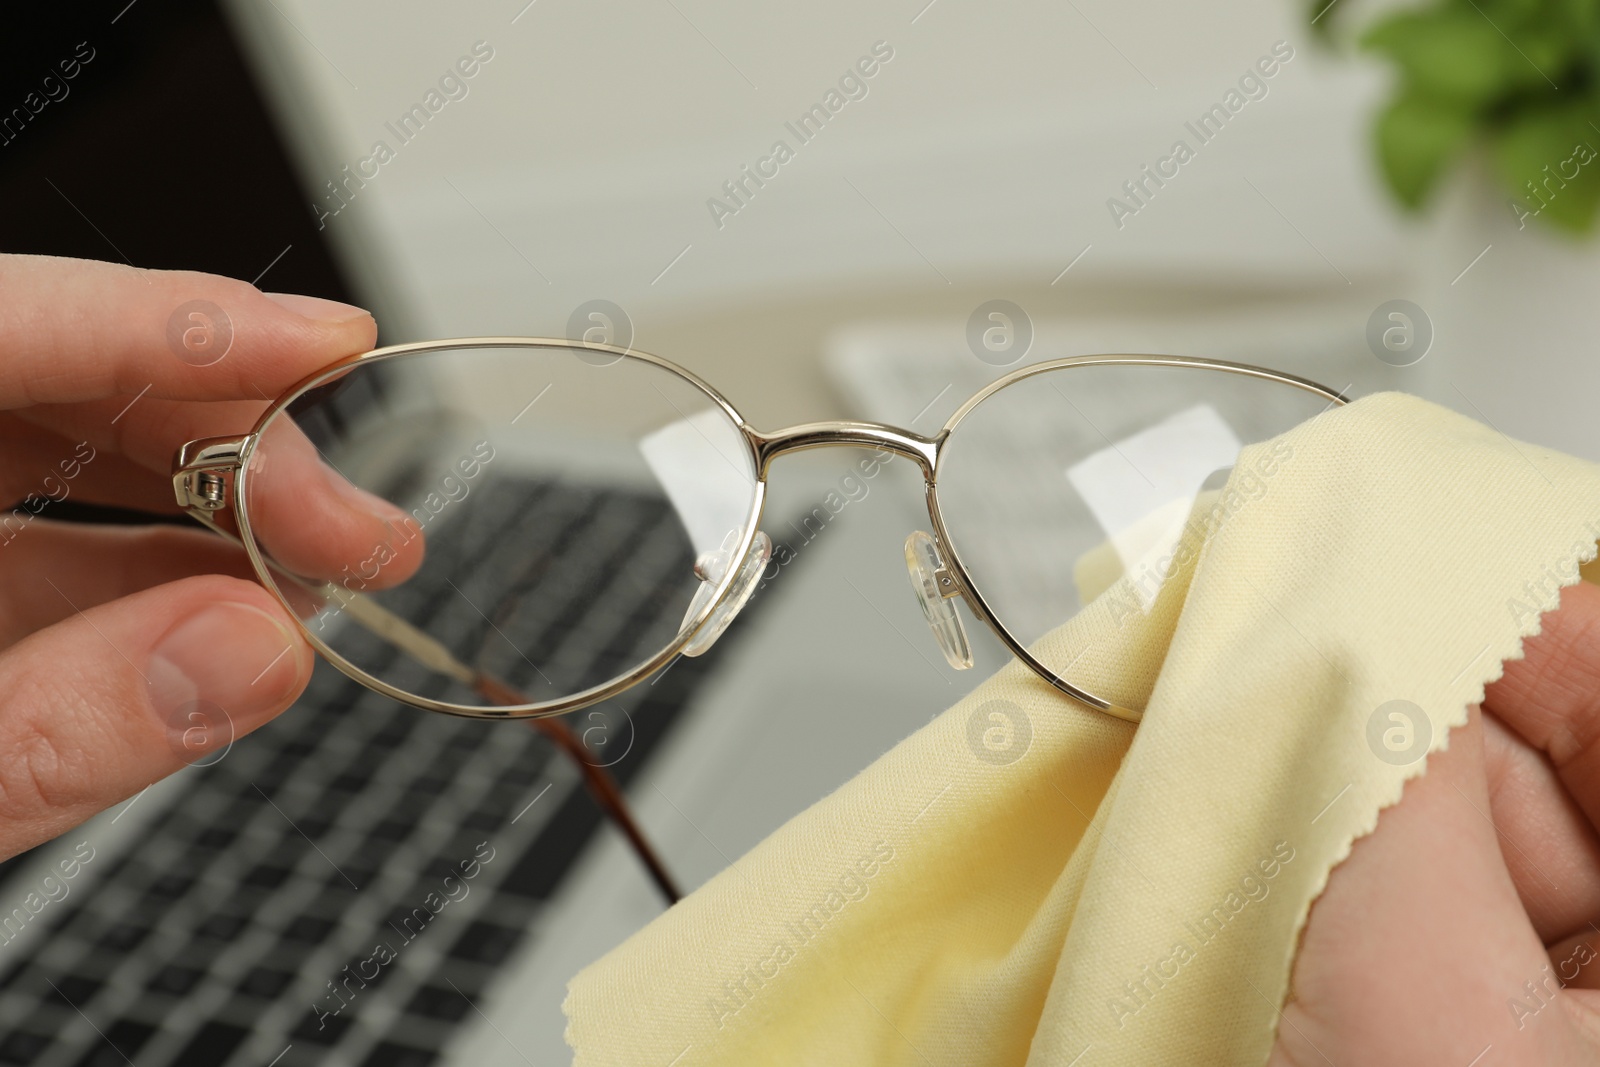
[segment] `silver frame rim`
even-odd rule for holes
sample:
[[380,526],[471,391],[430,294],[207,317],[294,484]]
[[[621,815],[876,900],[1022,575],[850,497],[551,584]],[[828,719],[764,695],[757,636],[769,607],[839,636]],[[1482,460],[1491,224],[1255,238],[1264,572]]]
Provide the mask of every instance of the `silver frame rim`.
[[765,476],[752,429],[723,395],[690,371],[653,354],[611,345],[554,338],[500,336],[442,339],[388,346],[342,359],[297,381],[264,411],[244,439],[232,488],[232,505],[241,540],[258,579],[290,612],[305,637],[332,666],[364,686],[409,706],[455,716],[484,719],[542,718],[592,705],[632,688],[671,661],[724,601],[739,576],[740,566],[730,566],[715,594],[689,626],[681,628],[673,642],[639,666],[604,683],[557,700],[506,706],[477,706],[440,701],[401,690],[359,668],[326,644],[300,619],[280,589],[255,539],[245,501],[251,460],[266,427],[307,391],[365,364],[443,350],[485,348],[512,348],[586,350],[640,360],[679,376],[705,394],[730,418],[745,444],[754,482],[752,509],[735,557],[742,565],[752,545],[764,510]]

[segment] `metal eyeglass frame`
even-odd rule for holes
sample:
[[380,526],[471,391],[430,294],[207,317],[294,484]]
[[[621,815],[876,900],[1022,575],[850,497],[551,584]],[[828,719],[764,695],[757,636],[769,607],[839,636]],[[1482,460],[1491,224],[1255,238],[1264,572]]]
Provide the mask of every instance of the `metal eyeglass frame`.
[[[277,586],[285,580],[340,604],[350,618],[434,669],[477,690],[500,706],[474,706],[435,700],[399,690],[350,663],[301,621],[302,633],[332,665],[361,684],[411,706],[452,715],[484,719],[545,718],[596,704],[637,684],[665,666],[702,628],[733,590],[758,531],[764,503],[767,473],[774,459],[787,453],[823,447],[873,447],[914,460],[923,473],[927,508],[940,564],[934,575],[939,595],[946,599],[960,595],[976,618],[985,623],[1015,656],[1056,689],[1094,709],[1137,723],[1142,714],[1080,688],[1048,668],[998,619],[970,577],[946,531],[938,501],[937,478],[943,446],[957,426],[983,401],[1011,384],[1039,374],[1068,368],[1096,366],[1148,366],[1217,371],[1294,386],[1339,405],[1349,402],[1340,392],[1297,376],[1253,365],[1171,355],[1115,354],[1070,357],[1021,366],[993,382],[964,402],[937,433],[930,437],[882,423],[850,420],[813,422],[764,433],[751,427],[723,395],[690,371],[651,353],[599,343],[535,337],[481,337],[446,339],[391,346],[342,359],[296,383],[267,408],[247,435],[194,440],[180,447],[172,464],[177,503],[209,529],[242,545],[259,579],[300,619]],[[378,605],[372,598],[331,584],[318,587],[277,567],[257,547],[246,506],[249,463],[267,425],[304,393],[364,364],[436,351],[488,348],[562,349],[639,360],[668,371],[697,388],[734,422],[747,445],[755,479],[752,507],[738,545],[712,596],[666,648],[624,675],[556,701],[516,702],[521,694],[460,661],[439,642]],[[239,535],[219,525],[215,514],[231,503]]]

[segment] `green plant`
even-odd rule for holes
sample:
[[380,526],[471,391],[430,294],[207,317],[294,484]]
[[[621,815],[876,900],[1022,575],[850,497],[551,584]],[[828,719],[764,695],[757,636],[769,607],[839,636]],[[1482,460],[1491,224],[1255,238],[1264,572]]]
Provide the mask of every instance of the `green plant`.
[[[1407,208],[1420,209],[1451,166],[1477,147],[1482,149],[1495,177],[1511,196],[1509,208],[1524,224],[1532,216],[1573,234],[1590,231],[1600,204],[1600,0],[1436,0],[1431,4],[1387,14],[1360,34],[1360,46],[1391,61],[1398,73],[1394,95],[1379,113],[1374,128],[1377,157],[1388,186]],[[1313,26],[1326,35],[1335,12],[1326,0],[1312,0]]]

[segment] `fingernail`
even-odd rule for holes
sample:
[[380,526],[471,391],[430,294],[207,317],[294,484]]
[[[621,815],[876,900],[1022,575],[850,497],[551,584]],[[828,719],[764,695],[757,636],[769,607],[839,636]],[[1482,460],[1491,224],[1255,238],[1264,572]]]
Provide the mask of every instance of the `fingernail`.
[[288,310],[308,319],[337,324],[351,321],[361,317],[371,317],[367,310],[351,305],[321,298],[297,294],[265,293],[266,297]]
[[286,707],[311,670],[297,636],[274,616],[255,607],[239,603],[217,603],[179,623],[158,644],[151,654],[146,675],[153,704],[164,725],[179,726],[197,704],[218,707],[242,734]]

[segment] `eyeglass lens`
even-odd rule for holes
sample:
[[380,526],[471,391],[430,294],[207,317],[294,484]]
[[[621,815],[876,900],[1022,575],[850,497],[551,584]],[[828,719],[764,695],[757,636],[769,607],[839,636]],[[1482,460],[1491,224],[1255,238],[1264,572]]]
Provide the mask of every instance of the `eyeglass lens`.
[[356,668],[404,692],[453,704],[484,705],[494,701],[353,622],[352,593],[371,600],[472,667],[507,682],[534,703],[564,699],[622,679],[663,652],[703,614],[704,590],[724,580],[731,556],[724,548],[744,538],[754,510],[758,487],[747,444],[734,420],[704,391],[672,371],[640,359],[557,347],[450,347],[355,365],[299,397],[264,427],[243,476],[250,533],[261,552],[321,595],[274,577],[272,583],[322,642]]
[[[982,401],[954,427],[942,450],[937,476],[937,497],[949,544],[997,621],[1027,648],[1097,599],[1117,623],[1152,612],[1214,531],[1273,490],[1275,476],[1296,460],[1288,443],[1263,444],[1331,406],[1328,398],[1286,383],[1203,368],[1138,365],[1080,365],[1046,371],[1011,383]],[[1067,663],[1046,663],[1072,683]]]

